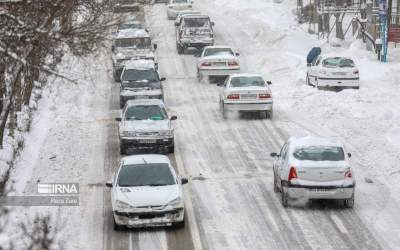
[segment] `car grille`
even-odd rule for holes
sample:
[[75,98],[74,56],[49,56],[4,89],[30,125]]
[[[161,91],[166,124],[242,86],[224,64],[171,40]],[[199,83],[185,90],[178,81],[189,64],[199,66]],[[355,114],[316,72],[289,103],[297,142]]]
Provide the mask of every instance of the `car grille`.
[[160,134],[157,132],[137,132],[136,135],[139,136],[145,136],[143,137],[152,136],[157,136]]

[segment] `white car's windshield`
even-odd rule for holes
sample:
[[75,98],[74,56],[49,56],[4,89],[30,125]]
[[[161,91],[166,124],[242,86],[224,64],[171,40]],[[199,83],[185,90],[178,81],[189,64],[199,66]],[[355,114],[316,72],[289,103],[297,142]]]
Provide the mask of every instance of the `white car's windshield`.
[[165,109],[157,105],[134,105],[136,106],[132,106],[128,107],[125,113],[124,118],[126,120],[164,120],[168,117],[167,116]]
[[204,56],[221,55],[234,55],[233,51],[229,48],[207,48],[204,53]]
[[265,82],[264,82],[263,78],[255,76],[253,77],[234,77],[232,78],[230,83],[230,87],[259,87],[266,86]]
[[325,67],[331,68],[342,67],[353,67],[355,66],[353,61],[351,59],[338,57],[335,57],[331,58],[327,58],[323,60],[322,65]]
[[115,46],[118,47],[132,47],[140,49],[151,49],[151,39],[146,37],[144,38],[121,38],[116,40],[115,42]]
[[122,77],[120,78],[124,81],[133,81],[152,82],[157,82],[159,81],[159,77],[157,73],[154,69],[141,70],[133,69],[128,69],[124,71]]
[[147,164],[123,165],[119,173],[118,185],[122,187],[143,186],[161,186],[172,185],[176,184],[175,180],[167,163],[149,163]]
[[205,18],[200,17],[198,18],[186,18],[184,19],[184,23],[183,27],[188,28],[203,28],[201,27],[207,28],[211,26],[209,18],[203,17]]
[[293,155],[296,159],[300,160],[321,161],[343,161],[344,159],[344,152],[342,148],[340,147],[327,147],[317,146],[313,146],[311,147],[304,147],[298,148],[294,151]]

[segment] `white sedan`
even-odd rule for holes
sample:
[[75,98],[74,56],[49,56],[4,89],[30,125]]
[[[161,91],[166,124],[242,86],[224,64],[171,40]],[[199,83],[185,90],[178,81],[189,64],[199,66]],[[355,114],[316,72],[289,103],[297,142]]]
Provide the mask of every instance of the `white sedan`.
[[290,200],[298,199],[303,200],[323,199],[342,200],[345,206],[350,208],[354,206],[355,185],[356,185],[353,171],[349,162],[351,154],[346,152],[343,145],[339,142],[333,139],[316,137],[308,137],[296,138],[292,137],[283,146],[280,153],[270,153],[276,159],[273,166],[274,178],[274,192],[281,192],[282,202],[283,207],[287,207]]
[[111,195],[112,209],[114,220],[114,229],[119,230],[125,227],[135,228],[142,227],[170,226],[183,227],[185,221],[183,192],[181,186],[189,181],[184,178],[178,178],[170,161],[165,155],[135,155],[122,158],[118,169],[112,178],[112,181],[106,183],[107,187],[111,187]]
[[359,81],[359,71],[352,59],[343,57],[329,57],[320,55],[314,59],[312,63],[308,67],[307,72],[306,81],[308,85],[316,86],[318,88],[329,87],[350,88],[359,89],[360,86]]
[[197,55],[199,58],[197,64],[197,75],[199,80],[202,80],[204,76],[227,76],[227,75],[240,72],[240,66],[238,57],[239,53],[235,52],[231,47],[227,46],[207,46]]
[[172,20],[176,18],[179,11],[189,9],[193,8],[192,7],[193,1],[191,0],[170,0],[168,4],[167,11],[167,13],[168,19]]
[[272,119],[273,109],[273,100],[271,91],[269,87],[271,83],[270,81],[265,81],[261,75],[255,74],[232,74],[226,79],[223,87],[220,93],[220,104],[222,112],[224,118],[226,118],[226,112],[231,110],[236,111],[255,111],[263,113],[268,117]]

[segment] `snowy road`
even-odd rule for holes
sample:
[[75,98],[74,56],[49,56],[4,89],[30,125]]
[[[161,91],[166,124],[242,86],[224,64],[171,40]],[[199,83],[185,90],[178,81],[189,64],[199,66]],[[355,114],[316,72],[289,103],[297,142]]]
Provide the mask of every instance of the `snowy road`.
[[[400,207],[395,166],[400,150],[388,145],[386,139],[374,135],[398,131],[393,124],[399,124],[400,114],[394,107],[400,105],[399,98],[390,82],[384,82],[391,77],[396,85],[395,64],[379,74],[368,72],[368,68],[383,67],[368,58],[369,52],[355,49],[361,73],[368,81],[362,80],[361,91],[323,92],[304,85],[304,54],[316,43],[315,38],[306,34],[293,19],[292,10],[295,4],[285,0],[283,4],[276,4],[271,0],[200,0],[195,3],[194,8],[210,15],[215,23],[216,43],[232,45],[239,50],[242,71],[259,72],[273,82],[272,89],[275,101],[273,121],[250,116],[231,114],[227,120],[223,119],[218,106],[218,85],[197,81],[194,55],[178,55],[175,46],[175,32],[173,22],[166,19],[166,5],[160,4],[148,8],[146,18],[151,32],[158,46],[157,54],[160,66],[160,75],[168,78],[165,84],[166,105],[170,113],[178,116],[175,132],[176,152],[171,158],[180,174],[190,178],[189,184],[185,186],[187,221],[185,229],[173,230],[168,229],[113,231],[109,190],[103,186],[115,169],[119,158],[118,125],[113,119],[119,114],[118,85],[112,81],[111,65],[108,54],[95,58],[94,68],[87,59],[83,72],[71,62],[72,72],[84,79],[90,79],[88,84],[78,87],[63,86],[52,96],[63,96],[58,100],[42,103],[26,147],[15,167],[12,178],[17,192],[31,194],[36,192],[36,182],[80,182],[80,208],[59,208],[61,218],[66,221],[62,239],[66,249],[140,249],[144,250],[237,249],[394,249],[400,245],[400,218],[398,214]],[[344,209],[331,202],[294,206],[284,209],[280,202],[280,195],[273,192],[272,164],[271,152],[277,152],[289,135],[305,135],[309,134],[339,137],[352,152],[357,181],[356,202],[354,209]],[[381,119],[367,119],[370,110],[380,114]],[[374,83],[378,81],[389,89],[375,89]],[[374,184],[366,184],[363,177],[372,177]],[[371,98],[375,103],[376,109],[372,109]],[[66,104],[57,106],[58,101]]]

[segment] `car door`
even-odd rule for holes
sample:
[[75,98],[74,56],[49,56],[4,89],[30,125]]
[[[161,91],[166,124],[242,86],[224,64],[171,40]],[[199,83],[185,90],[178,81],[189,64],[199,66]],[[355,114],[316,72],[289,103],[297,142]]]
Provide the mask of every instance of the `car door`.
[[287,159],[287,153],[288,145],[286,142],[282,147],[278,157],[276,160],[274,167],[274,172],[278,181],[278,186],[281,187],[281,181],[284,180],[284,173],[285,162]]

